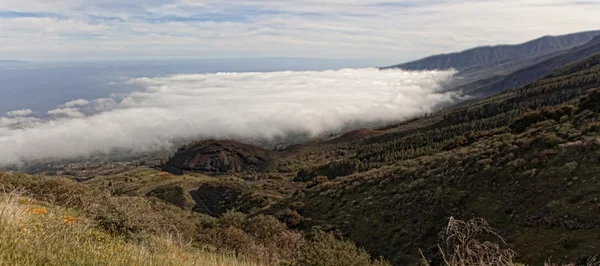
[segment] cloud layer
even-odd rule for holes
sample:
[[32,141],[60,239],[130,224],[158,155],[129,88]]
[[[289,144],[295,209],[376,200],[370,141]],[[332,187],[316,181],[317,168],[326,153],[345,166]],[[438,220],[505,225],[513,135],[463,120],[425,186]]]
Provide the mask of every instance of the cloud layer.
[[14,164],[29,160],[70,158],[98,153],[106,153],[119,149],[141,152],[169,148],[174,140],[202,138],[269,139],[294,133],[307,134],[313,136],[339,130],[349,123],[365,123],[398,121],[435,110],[440,105],[456,101],[455,94],[439,92],[440,84],[450,79],[454,72],[447,71],[408,72],[399,70],[355,69],[344,69],[335,71],[305,72],[225,73],[169,76],[152,78],[137,78],[127,82],[145,88],[119,99],[105,98],[90,101],[74,100],[48,112],[48,116],[43,118],[28,117],[0,118],[0,165]]

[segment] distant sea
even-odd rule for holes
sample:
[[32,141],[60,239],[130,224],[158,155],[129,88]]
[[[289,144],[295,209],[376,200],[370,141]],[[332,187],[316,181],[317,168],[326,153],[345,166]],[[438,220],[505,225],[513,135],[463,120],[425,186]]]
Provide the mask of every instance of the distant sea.
[[72,100],[80,99],[91,100],[99,98],[108,97],[113,94],[125,94],[135,90],[143,89],[124,83],[132,78],[164,76],[178,74],[229,72],[254,72],[326,70],[331,69],[371,67],[376,66],[371,62],[350,60],[278,58],[266,59],[213,59],[191,60],[144,60],[53,62],[0,62],[0,116],[9,111],[23,109],[31,109],[38,114],[42,114],[59,105]]

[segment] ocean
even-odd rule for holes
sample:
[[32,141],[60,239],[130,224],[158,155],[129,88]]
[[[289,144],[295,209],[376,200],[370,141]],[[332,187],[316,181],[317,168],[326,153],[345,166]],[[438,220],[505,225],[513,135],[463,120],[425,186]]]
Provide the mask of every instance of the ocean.
[[33,62],[13,63],[0,63],[0,116],[9,111],[23,109],[30,109],[38,114],[42,114],[68,101],[79,99],[91,100],[99,98],[108,97],[112,94],[125,94],[142,88],[127,84],[123,82],[140,77],[154,77],[181,74],[192,74],[226,72],[261,72],[284,71],[319,70],[350,68],[371,67],[370,62],[355,60],[310,59],[282,58],[263,59],[213,59],[191,60],[128,60],[82,61]]

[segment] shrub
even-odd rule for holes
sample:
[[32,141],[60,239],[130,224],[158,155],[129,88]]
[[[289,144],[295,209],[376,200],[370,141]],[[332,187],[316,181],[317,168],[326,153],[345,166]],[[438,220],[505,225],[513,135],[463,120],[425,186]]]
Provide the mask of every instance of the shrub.
[[223,227],[227,228],[228,227],[243,228],[244,223],[247,218],[247,215],[243,213],[237,212],[234,210],[230,210],[222,215],[219,221],[220,226]]
[[279,219],[285,223],[288,226],[292,228],[299,226],[305,219],[297,210],[288,208],[278,215]]
[[280,235],[283,231],[287,230],[287,227],[273,216],[258,215],[250,218],[245,221],[244,226],[245,231],[252,236],[262,243],[266,243],[272,240],[276,237]]
[[576,162],[569,162],[564,165],[564,167],[567,171],[571,173],[572,172],[576,170],[578,166],[578,163]]
[[514,131],[518,133],[525,131],[529,126],[533,124],[544,120],[544,116],[543,118],[541,111],[531,111],[524,114],[520,117],[515,120],[510,126],[510,128]]
[[320,166],[316,168],[312,169],[301,169],[297,174],[293,181],[296,182],[305,182],[314,180],[318,176],[326,176],[329,180],[333,179],[337,177],[350,175],[355,172],[359,169],[358,162],[352,161],[342,161],[340,162],[334,162]]
[[358,247],[352,242],[345,240],[340,240],[332,234],[318,230],[314,230],[311,234],[309,242],[304,247],[301,258],[299,260],[300,265],[309,266],[349,266],[382,265],[388,265],[390,264],[382,259],[372,260],[369,254],[363,249]]
[[438,246],[444,262],[444,265],[449,266],[482,265],[513,266],[517,264],[513,261],[517,253],[508,248],[502,248],[497,244],[487,241],[483,241],[480,239],[494,238],[501,242],[501,244],[506,245],[505,240],[500,236],[490,227],[486,221],[480,218],[473,219],[467,222],[455,219],[451,217],[446,228],[440,234],[443,244]]
[[551,120],[560,121],[562,117],[572,115],[576,108],[575,106],[571,105],[563,105],[557,108],[555,107],[547,107],[540,110],[531,111],[524,114],[520,117],[515,120],[510,126],[511,130],[517,133],[520,133],[526,130],[527,128],[536,123],[551,119]]
[[[163,200],[165,202],[172,204],[181,208],[185,208],[186,204],[185,192],[182,187],[174,185],[169,186],[160,187],[153,190],[147,193],[146,196],[153,197]],[[129,178],[125,180],[129,183]]]
[[600,88],[595,88],[597,89],[593,89],[589,90],[588,94],[580,101],[579,109],[581,110],[600,111]]
[[572,236],[565,236],[560,239],[560,244],[563,248],[568,249],[572,249],[577,248],[579,244],[576,238]]
[[537,135],[537,136],[534,140],[535,145],[536,145],[541,148],[551,148],[565,141],[554,133],[542,133]]
[[289,229],[282,223],[278,221],[275,217],[262,215],[250,217],[244,214],[233,211],[229,211],[222,216],[215,224],[209,224],[202,228],[198,238],[199,242],[211,245],[215,247],[217,251],[224,252],[232,252],[237,255],[242,254],[249,257],[254,258],[257,262],[270,264],[281,261],[295,261],[299,254],[304,243],[304,239],[301,233]]
[[316,176],[313,181],[307,186],[307,188],[311,188],[327,182],[329,181],[329,178],[326,176]]

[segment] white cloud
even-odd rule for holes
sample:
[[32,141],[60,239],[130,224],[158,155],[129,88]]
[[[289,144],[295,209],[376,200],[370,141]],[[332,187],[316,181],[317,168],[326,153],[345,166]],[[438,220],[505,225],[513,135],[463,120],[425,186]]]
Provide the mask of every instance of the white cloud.
[[88,110],[91,112],[98,112],[110,110],[115,108],[119,104],[118,103],[115,99],[111,98],[101,98],[99,99],[93,100],[91,104],[91,108]]
[[[9,128],[17,128],[30,127],[35,125],[36,123],[41,122],[41,120],[35,117],[22,117],[16,116],[18,117],[0,117],[0,131],[4,131],[8,132]],[[1,133],[0,136],[2,135]]]
[[86,100],[82,99],[80,99],[76,100],[70,101],[60,106],[63,107],[70,108],[84,106],[88,105],[90,102]]
[[[26,12],[55,12],[66,18],[0,18],[0,30],[5,36],[0,52],[21,58],[76,57],[149,57],[164,56],[229,57],[285,56],[291,57],[362,58],[381,58],[393,63],[441,52],[450,52],[480,45],[523,42],[547,34],[562,34],[579,31],[597,29],[600,24],[600,6],[592,1],[549,0],[476,0],[454,1],[396,0],[331,0],[327,1],[305,0],[292,1],[266,0],[249,1],[183,0],[128,1],[126,6],[114,0],[102,0],[84,1],[0,0],[0,8]],[[65,36],[91,34],[95,37]]]
[[30,109],[23,109],[21,110],[15,110],[7,112],[6,113],[7,116],[10,117],[23,117],[28,116],[33,114],[33,111]]
[[97,112],[86,116],[78,108],[58,108],[47,113],[57,116],[43,123],[38,123],[26,128],[3,130],[0,139],[0,165],[18,163],[25,159],[68,158],[121,149],[144,151],[169,147],[173,140],[205,137],[247,139],[267,139],[292,133],[305,133],[313,136],[339,130],[349,123],[365,123],[398,121],[435,110],[438,105],[455,101],[455,94],[438,92],[440,85],[454,74],[450,71],[407,72],[399,70],[380,71],[376,69],[345,69],[335,71],[309,72],[231,73],[185,75],[133,79],[128,82],[146,87],[144,91],[131,93],[119,101],[104,98],[93,101],[84,107]]
[[[18,17],[14,18],[0,18],[0,30],[2,30],[4,34],[10,36],[13,34],[17,34],[21,36],[31,36],[35,34],[48,34],[52,35],[57,34],[99,34],[103,33],[107,30],[107,26],[103,25],[93,25],[81,20],[67,19],[61,19],[46,17]],[[32,35],[21,35],[27,33]]]
[[49,115],[61,117],[76,118],[81,118],[86,116],[83,113],[82,114],[78,108],[58,108],[48,111]]

